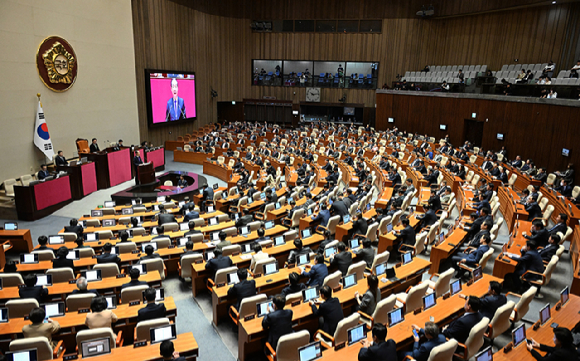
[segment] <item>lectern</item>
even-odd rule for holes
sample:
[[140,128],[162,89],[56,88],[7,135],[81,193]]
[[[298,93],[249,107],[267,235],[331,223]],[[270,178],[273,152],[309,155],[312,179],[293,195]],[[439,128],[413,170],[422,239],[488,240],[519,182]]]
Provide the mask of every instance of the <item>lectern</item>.
[[145,184],[154,183],[155,181],[155,172],[154,167],[152,162],[147,162],[149,163],[145,163],[138,166],[138,179],[140,183],[141,184]]

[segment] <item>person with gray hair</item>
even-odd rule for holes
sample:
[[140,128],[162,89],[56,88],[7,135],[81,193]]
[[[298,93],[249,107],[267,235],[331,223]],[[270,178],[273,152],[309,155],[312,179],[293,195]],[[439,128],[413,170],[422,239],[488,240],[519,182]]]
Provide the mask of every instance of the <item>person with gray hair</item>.
[[[414,342],[412,351],[406,352],[403,353],[401,359],[408,355],[419,361],[427,361],[431,351],[434,347],[438,346],[446,342],[445,336],[439,332],[438,326],[433,322],[426,322],[424,329],[414,324],[412,325]],[[420,337],[424,335],[426,340],[420,343]]]
[[85,277],[79,277],[76,282],[77,289],[73,290],[72,294],[83,294],[92,293],[96,295],[98,298],[99,294],[97,290],[88,290],[88,283]]

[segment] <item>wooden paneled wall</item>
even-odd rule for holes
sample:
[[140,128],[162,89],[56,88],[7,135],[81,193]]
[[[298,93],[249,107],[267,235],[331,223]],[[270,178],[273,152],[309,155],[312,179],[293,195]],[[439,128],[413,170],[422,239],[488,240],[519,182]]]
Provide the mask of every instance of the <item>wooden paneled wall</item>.
[[[573,35],[565,32],[571,18],[580,15],[580,2],[568,3],[551,6],[540,6],[518,10],[444,19],[384,18],[382,34],[253,33],[250,28],[250,19],[234,18],[213,15],[165,0],[132,0],[140,129],[140,138],[160,144],[217,119],[216,102],[273,96],[281,100],[291,100],[295,103],[305,100],[305,89],[251,86],[252,59],[380,61],[379,84],[391,83],[397,74],[403,74],[407,70],[419,70],[426,64],[444,65],[463,64],[485,64],[495,70],[517,57],[521,63],[560,62],[564,37],[569,36],[578,44],[578,28]],[[192,124],[170,126],[162,128],[147,129],[144,68],[191,71],[196,72],[198,119]],[[364,103],[366,107],[375,107],[375,92],[370,90],[321,89],[321,102],[336,102],[345,94],[349,103]],[[213,87],[220,95],[212,100],[209,93]]]
[[[484,149],[500,150],[503,145],[508,151],[508,157],[512,159],[519,154],[524,159],[530,158],[540,167],[547,167],[548,171],[563,170],[570,161],[580,166],[580,148],[579,144],[580,124],[580,108],[576,107],[543,103],[527,103],[511,101],[484,99],[470,99],[420,95],[416,93],[410,96],[408,92],[394,93],[377,93],[377,129],[383,130],[394,125],[401,130],[433,136],[438,140],[448,134],[453,145],[458,146],[464,142],[464,119],[470,119],[473,112],[477,114],[476,120],[484,122],[482,145]],[[572,149],[570,157],[561,156],[562,148]],[[447,132],[439,129],[439,124],[447,124]],[[504,134],[504,141],[497,140],[497,133]],[[388,117],[396,118],[394,124],[388,124]]]

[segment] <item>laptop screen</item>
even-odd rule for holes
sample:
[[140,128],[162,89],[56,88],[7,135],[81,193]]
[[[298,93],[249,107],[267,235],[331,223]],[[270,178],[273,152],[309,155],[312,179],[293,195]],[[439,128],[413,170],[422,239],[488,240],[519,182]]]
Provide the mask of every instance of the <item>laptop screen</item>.
[[318,341],[299,348],[298,350],[299,356],[299,361],[312,361],[321,358],[322,356],[321,342],[319,341]]
[[391,327],[403,321],[404,321],[404,316],[402,312],[404,310],[401,308],[399,308],[392,311],[387,314],[388,327]]
[[483,272],[481,266],[480,266],[475,269],[474,269],[473,273],[473,277],[474,283],[483,277]]
[[84,272],[84,276],[88,282],[97,281],[103,280],[102,279],[101,271],[100,269],[98,270],[88,270]]
[[264,224],[266,230],[270,229],[274,227],[274,221],[269,221],[265,222],[265,226]]
[[267,301],[269,302],[265,302],[259,303],[256,305],[257,309],[257,317],[261,317],[269,313],[270,313],[270,309],[273,309],[273,305],[272,301]]
[[20,263],[27,264],[38,263],[38,254],[34,253],[30,254],[21,254],[20,257]]
[[215,212],[214,206],[208,206],[207,209],[207,213],[211,213]]
[[220,239],[219,237],[220,231],[216,232],[215,232],[211,234],[211,239],[214,241],[219,241]]
[[349,248],[351,249],[355,249],[359,247],[360,245],[359,239],[358,238],[354,238],[349,241]]
[[78,250],[69,250],[68,254],[67,254],[66,258],[70,260],[76,260],[80,259],[80,251]]
[[110,342],[109,338],[102,338],[100,339],[96,339],[88,341],[81,342],[81,354],[83,358],[97,356],[111,353],[110,346]]
[[393,230],[393,226],[392,223],[389,223],[387,226],[387,232],[391,232]]
[[176,324],[171,324],[166,326],[155,328],[150,329],[150,334],[151,344],[159,343],[166,340],[176,339]]
[[209,225],[212,226],[216,225],[218,224],[218,220],[217,217],[213,217],[215,218],[210,218],[209,221]]
[[540,321],[541,325],[543,325],[550,319],[551,315],[550,304],[548,303],[541,309],[539,313],[540,315]]
[[7,308],[0,308],[0,323],[5,323],[9,321],[8,310]]
[[49,237],[49,244],[53,245],[54,244],[63,244],[64,242],[64,236],[58,235],[52,235],[50,236]]
[[115,226],[116,222],[115,219],[107,219],[102,221],[104,222],[102,223],[103,227],[111,227]]
[[412,260],[412,254],[413,253],[410,252],[402,254],[402,264],[404,265],[410,263]]
[[204,254],[204,257],[206,261],[208,261],[214,258],[215,256],[213,250],[206,250]]
[[178,243],[179,247],[185,247],[186,244],[189,239],[188,237],[183,237],[178,239]]
[[236,284],[240,282],[239,278],[237,274],[237,272],[235,272],[227,274],[227,281],[228,285]]
[[314,287],[312,287],[302,291],[303,293],[303,299],[305,303],[313,299],[317,299],[319,297],[319,293],[318,288]]
[[104,298],[107,300],[107,309],[116,309],[117,302],[116,301],[116,296],[108,296]]
[[37,279],[36,286],[48,286],[52,285],[52,275],[48,274],[47,275],[43,274],[39,274],[41,275],[37,275]]
[[348,288],[357,284],[356,279],[356,274],[352,274],[350,275],[344,276],[342,279],[343,289],[344,289]]
[[435,293],[432,293],[423,297],[423,310],[426,310],[432,307],[436,304]]
[[281,205],[278,201],[275,205],[275,209],[277,210],[281,208]]
[[189,229],[189,224],[187,223],[181,223],[179,224],[180,230],[181,231],[188,231]]
[[51,303],[42,305],[45,311],[45,319],[54,317],[63,316],[64,316],[65,312],[65,306],[64,302],[58,302],[56,303]]
[[442,231],[439,236],[439,242],[442,243],[444,241],[445,237],[444,233]]
[[381,263],[383,264],[376,265],[375,269],[375,273],[377,276],[382,274],[386,273],[387,265],[386,263]]
[[347,333],[348,337],[348,344],[349,346],[366,338],[366,326],[365,324],[361,324],[349,329],[348,329]]
[[514,346],[512,347],[517,347],[520,343],[526,339],[525,326],[525,324],[522,324],[514,330],[512,332],[512,341]]
[[147,274],[147,269],[146,264],[138,264],[136,265],[132,265],[131,269],[132,268],[135,268],[139,270],[141,276],[142,275]]
[[158,196],[156,199],[157,203],[164,203],[165,201],[165,196]]
[[279,236],[274,238],[274,245],[277,246],[285,244],[285,237],[283,236]]
[[335,246],[331,246],[333,247],[328,247],[324,250],[325,258],[329,258],[335,254],[336,254],[337,250]]
[[36,349],[33,349],[29,350],[24,350],[20,351],[8,352],[5,354],[6,358],[7,361],[37,361],[38,359],[37,354],[37,350]]
[[86,241],[88,242],[97,241],[97,235],[94,233],[87,233],[86,235],[85,233]]
[[245,235],[250,233],[250,231],[249,226],[244,226],[240,228],[242,236],[243,235]]
[[275,263],[271,263],[264,265],[264,274],[267,275],[272,274],[278,272],[278,264],[276,261]]
[[493,359],[492,347],[490,346],[489,346],[475,356],[475,361],[492,361]]
[[456,280],[450,284],[450,294],[453,295],[454,295],[460,292],[462,289],[461,281],[460,280]]
[[310,262],[309,258],[309,254],[302,254],[298,256],[297,261],[297,265],[300,266],[306,264],[307,264]]
[[344,216],[343,217],[343,223],[345,224],[349,222],[350,220],[350,215],[346,215]]
[[569,298],[569,289],[567,285],[561,292],[561,304],[564,305],[568,302]]
[[4,225],[4,230],[18,230],[18,224],[15,222],[5,222]]
[[310,229],[305,229],[303,230],[302,231],[302,238],[307,238],[311,236],[311,232]]

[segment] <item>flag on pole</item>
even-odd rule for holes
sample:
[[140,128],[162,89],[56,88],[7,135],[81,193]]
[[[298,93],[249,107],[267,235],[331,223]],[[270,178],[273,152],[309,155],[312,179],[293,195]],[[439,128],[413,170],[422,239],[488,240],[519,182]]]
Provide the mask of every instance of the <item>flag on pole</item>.
[[52,160],[54,153],[52,142],[49,133],[41,103],[39,96],[38,108],[36,118],[34,134],[34,144],[44,153],[46,157]]

